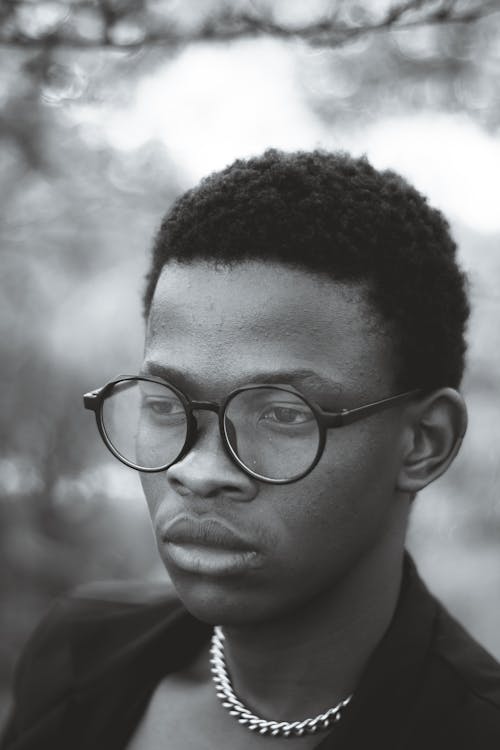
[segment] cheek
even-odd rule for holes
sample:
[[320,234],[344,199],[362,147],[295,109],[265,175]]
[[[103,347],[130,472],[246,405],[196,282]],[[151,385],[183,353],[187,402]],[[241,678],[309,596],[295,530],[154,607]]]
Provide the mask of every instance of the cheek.
[[307,568],[311,576],[328,566],[333,570],[350,564],[384,533],[393,504],[398,465],[397,439],[390,443],[387,431],[374,432],[373,425],[346,429],[330,435],[322,459],[310,475],[290,487],[289,494],[279,502],[280,517],[276,520],[281,529],[278,537],[283,541],[282,552],[296,570]]
[[146,473],[140,473],[140,479],[150,515],[152,520],[155,518],[157,510],[165,495],[165,485],[166,481],[164,472],[148,474]]
[[373,416],[369,420],[358,422],[340,429],[330,431],[322,458],[318,467],[323,475],[323,481],[331,483],[331,490],[336,495],[349,497],[349,504],[354,503],[370,504],[381,494],[388,499],[393,495],[399,468],[400,457],[399,442],[399,427],[396,419]]

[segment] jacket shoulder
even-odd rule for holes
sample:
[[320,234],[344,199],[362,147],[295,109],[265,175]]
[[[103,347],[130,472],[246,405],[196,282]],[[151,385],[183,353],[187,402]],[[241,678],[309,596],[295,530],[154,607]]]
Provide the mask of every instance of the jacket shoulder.
[[169,580],[159,582],[127,581],[99,581],[82,584],[74,588],[64,599],[77,610],[97,608],[101,610],[109,605],[115,605],[117,609],[127,609],[135,606],[146,607],[158,605],[162,606],[177,603],[178,598],[174,588]]
[[433,646],[434,658],[444,676],[447,692],[455,694],[460,710],[458,715],[454,715],[453,722],[457,736],[457,747],[467,747],[475,745],[485,749],[500,747],[500,665],[445,609],[441,609],[438,615]]
[[[129,644],[182,608],[173,588],[170,583],[116,582],[99,582],[79,586],[55,602],[38,624],[19,658],[13,685],[13,709],[1,747],[10,747],[9,741],[57,712],[57,707],[66,702],[85,673],[94,671],[102,666],[103,661],[110,661]],[[92,648],[84,648],[85,659],[79,658],[75,643],[92,644]]]
[[462,685],[465,690],[478,699],[482,699],[500,713],[500,665],[492,655],[487,651],[445,610],[441,609],[438,615],[437,631],[434,643],[434,648],[436,656],[453,675],[456,681]]

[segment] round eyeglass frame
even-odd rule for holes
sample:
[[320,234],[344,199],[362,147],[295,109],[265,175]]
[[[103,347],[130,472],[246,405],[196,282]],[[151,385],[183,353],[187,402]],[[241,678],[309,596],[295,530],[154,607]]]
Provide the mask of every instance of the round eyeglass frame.
[[[157,473],[165,471],[178,462],[190,451],[196,439],[197,431],[197,421],[193,412],[200,410],[212,411],[218,415],[219,431],[227,454],[238,467],[251,477],[270,484],[288,484],[300,480],[312,471],[318,463],[325,448],[327,433],[329,429],[342,427],[420,395],[423,389],[413,389],[350,409],[343,409],[337,412],[329,412],[323,409],[290,386],[265,383],[242,386],[231,391],[221,402],[193,400],[175,386],[160,377],[136,375],[118,376],[101,387],[83,395],[84,408],[94,412],[99,433],[106,447],[120,462],[142,473]],[[289,479],[275,479],[266,477],[252,470],[244,464],[232,447],[226,429],[225,416],[228,405],[239,393],[264,388],[271,388],[292,394],[301,399],[314,415],[318,426],[319,437],[316,455],[307,469]],[[115,385],[129,381],[144,381],[159,384],[170,389],[179,399],[185,409],[187,420],[186,437],[182,448],[176,458],[167,464],[152,468],[139,466],[121,455],[113,445],[106,432],[103,419],[103,404]]]

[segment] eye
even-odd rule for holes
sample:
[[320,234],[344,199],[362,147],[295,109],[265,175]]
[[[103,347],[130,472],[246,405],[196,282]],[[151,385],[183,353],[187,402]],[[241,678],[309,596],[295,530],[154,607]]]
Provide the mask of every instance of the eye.
[[143,399],[142,406],[143,410],[159,418],[184,416],[184,410],[182,404],[176,399],[150,397]]
[[307,423],[314,419],[313,415],[307,407],[284,405],[274,405],[267,407],[258,420],[282,426],[291,426],[302,425]]

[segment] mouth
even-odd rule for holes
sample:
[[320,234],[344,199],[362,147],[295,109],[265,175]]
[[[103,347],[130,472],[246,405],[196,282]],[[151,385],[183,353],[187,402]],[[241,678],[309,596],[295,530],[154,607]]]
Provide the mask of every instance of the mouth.
[[222,520],[214,518],[196,518],[182,513],[169,523],[160,533],[162,546],[170,562],[176,567],[187,572],[216,576],[234,575],[259,566],[261,562],[259,553],[255,545]]

